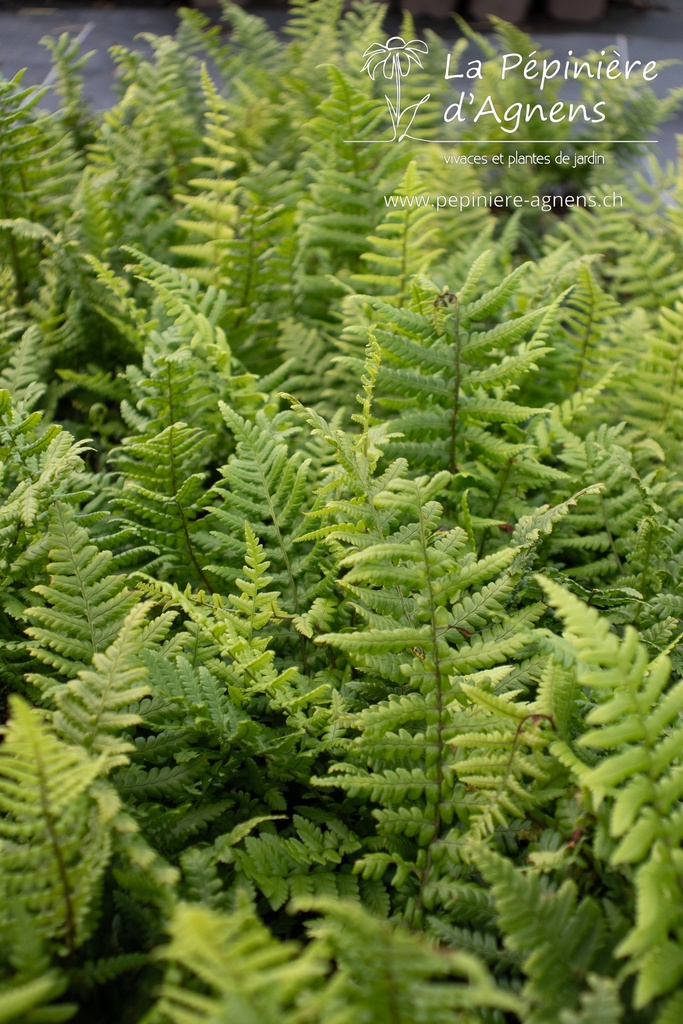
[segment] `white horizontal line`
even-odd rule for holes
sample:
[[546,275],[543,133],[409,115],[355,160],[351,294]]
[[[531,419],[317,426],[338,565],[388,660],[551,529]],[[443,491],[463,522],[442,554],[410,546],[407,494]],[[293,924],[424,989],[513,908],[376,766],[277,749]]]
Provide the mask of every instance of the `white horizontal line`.
[[[508,144],[523,145],[557,144],[568,145],[586,144],[597,145],[642,144],[659,144],[659,140],[646,140],[642,139],[630,140],[603,140],[566,139],[530,140],[504,139],[478,140],[461,138],[444,140],[416,138],[409,135],[405,137],[410,141],[433,144],[448,145]],[[348,144],[392,144],[405,139],[367,140],[357,139],[359,140],[343,140]]]
[[579,140],[575,139],[559,140],[555,139],[545,140],[522,140],[508,139],[482,140],[458,139],[456,140],[412,140],[416,141],[437,142],[441,144],[464,144],[468,145],[477,144],[515,144],[519,145],[526,144],[534,145],[541,144],[567,144],[571,145],[580,144],[602,144],[606,145],[627,144],[657,144],[660,140]]

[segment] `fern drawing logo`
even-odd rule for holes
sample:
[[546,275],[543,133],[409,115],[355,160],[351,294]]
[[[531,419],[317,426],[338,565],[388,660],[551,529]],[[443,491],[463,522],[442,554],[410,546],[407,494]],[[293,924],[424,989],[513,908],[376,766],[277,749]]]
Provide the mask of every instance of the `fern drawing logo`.
[[366,60],[360,72],[367,71],[374,82],[380,69],[386,82],[395,81],[395,102],[385,93],[385,98],[392,121],[393,135],[391,139],[378,141],[401,141],[407,137],[418,110],[430,97],[430,92],[417,102],[401,107],[401,81],[408,76],[414,64],[423,69],[420,56],[428,53],[428,45],[422,40],[414,39],[407,42],[400,36],[391,36],[384,44],[375,43],[366,49],[363,55]]

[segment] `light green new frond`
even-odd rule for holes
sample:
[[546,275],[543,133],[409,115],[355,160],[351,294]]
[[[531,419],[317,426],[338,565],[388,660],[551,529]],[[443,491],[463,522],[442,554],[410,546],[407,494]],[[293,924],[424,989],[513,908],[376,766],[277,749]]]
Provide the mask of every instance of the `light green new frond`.
[[577,658],[588,666],[615,662],[619,654],[620,645],[618,637],[612,630],[608,621],[599,614],[597,610],[586,605],[568,590],[551,580],[539,576],[538,581],[548,596],[553,607],[558,610],[566,627],[567,634]]
[[[273,334],[280,331],[279,321],[292,310],[291,269],[285,256],[294,225],[294,208],[300,189],[299,177],[273,159],[267,131],[267,103],[254,113],[254,126],[244,123],[248,97],[237,103],[220,96],[204,68],[202,78],[208,106],[204,144],[206,152],[192,160],[199,173],[188,182],[189,193],[178,197],[185,204],[180,225],[189,235],[172,249],[189,263],[185,273],[211,287],[223,287],[227,292],[220,323],[227,333],[234,351],[250,360],[268,359],[271,354]],[[249,144],[250,161],[241,160],[242,146]],[[233,134],[239,127],[248,141]]]
[[314,985],[324,970],[324,964],[315,950],[300,953],[296,944],[277,942],[260,921],[252,907],[242,901],[232,914],[220,914],[195,905],[179,904],[170,925],[170,943],[160,951],[160,956],[174,967],[167,972],[153,1019],[169,1021],[173,1024],[207,1024],[219,1020],[238,1020],[244,1024],[294,1024],[301,1019],[294,1006],[306,987]]
[[183,340],[193,348],[199,346],[206,350],[217,349],[229,357],[230,353],[225,334],[217,324],[227,302],[227,294],[212,286],[200,293],[199,283],[182,271],[154,259],[129,246],[123,249],[137,260],[137,264],[128,268],[149,285],[158,297],[166,313],[178,327]]
[[[293,665],[279,672],[274,664],[275,652],[269,648],[271,637],[269,626],[281,614],[276,600],[280,593],[266,590],[272,578],[264,575],[267,566],[261,546],[247,524],[246,528],[246,565],[234,581],[237,592],[225,598],[215,593],[208,599],[203,591],[192,593],[189,585],[183,592],[176,586],[149,579],[141,581],[141,589],[156,599],[180,608],[215,654],[197,674],[182,658],[177,662],[176,671],[162,664],[157,685],[168,695],[180,696],[184,703],[197,704],[195,725],[208,716],[212,731],[233,733],[237,731],[238,716],[232,701],[240,707],[246,697],[267,695],[271,706],[292,711],[327,696],[328,685],[316,685],[316,680],[305,680]],[[229,698],[224,689],[227,681]]]
[[579,773],[579,783],[592,794],[597,804],[606,799],[610,808],[610,834],[618,842],[610,858],[613,865],[635,865],[637,912],[634,926],[617,948],[617,956],[629,958],[629,970],[636,974],[635,1004],[638,1009],[660,996],[672,994],[683,977],[683,949],[677,936],[683,924],[681,907],[680,846],[683,839],[683,778],[679,764],[683,747],[683,681],[670,682],[671,664],[667,655],[660,655],[652,662],[634,627],[627,627],[622,641],[611,631],[605,619],[555,583],[538,578],[551,603],[565,623],[565,637],[569,653],[574,653],[578,683],[594,692],[599,702],[586,716],[587,731],[579,738],[580,745],[601,753],[597,765]]
[[[362,391],[355,396],[362,410],[351,417],[362,429],[355,435],[341,428],[339,414],[329,424],[316,409],[304,407],[297,399],[285,394],[297,415],[308,424],[314,441],[320,445],[325,456],[321,469],[322,484],[316,492],[325,498],[307,512],[312,520],[333,520],[330,524],[310,533],[308,537],[324,537],[331,543],[338,541],[360,546],[380,540],[391,523],[399,515],[400,503],[391,491],[406,476],[407,462],[398,458],[379,473],[378,465],[386,444],[392,437],[385,424],[377,423],[372,409],[381,357],[378,347],[372,338],[366,349],[366,357],[361,378]],[[442,473],[435,476],[429,485],[430,497],[442,490],[449,476]],[[408,500],[405,510],[409,516],[415,509],[415,494],[408,485],[405,493]]]
[[[230,107],[228,101],[218,90],[207,71],[206,66],[201,66],[201,83],[206,105],[204,145],[202,155],[193,157],[193,166],[205,169],[201,179],[190,180],[189,185],[200,184],[204,190],[196,207],[191,196],[182,196],[188,209],[206,215],[211,211],[214,233],[219,223],[229,223],[230,216],[236,210],[227,200],[234,187],[233,174],[239,154],[234,142],[234,133],[230,127]],[[229,238],[232,232],[229,228],[224,235],[214,234],[215,238]]]
[[[309,320],[330,321],[331,302],[341,294],[349,275],[362,269],[361,257],[368,247],[367,240],[381,220],[383,212],[377,201],[378,192],[385,190],[385,181],[395,179],[409,160],[403,147],[379,146],[374,144],[382,132],[377,104],[349,75],[329,66],[330,93],[319,105],[315,116],[306,126],[306,137],[309,147],[302,161],[303,184],[308,188],[298,206],[297,251],[295,271],[296,289],[306,301],[297,303],[297,312]],[[329,277],[341,273],[342,284]]]
[[115,170],[119,187],[118,206],[129,202],[131,209],[124,214],[127,221],[157,205],[158,201],[148,204],[141,203],[140,198],[154,191],[160,177],[174,190],[183,183],[191,162],[201,143],[201,124],[204,113],[204,99],[200,87],[198,62],[194,57],[182,51],[177,41],[171,37],[146,33],[144,37],[151,50],[149,57],[120,45],[113,46],[110,51],[117,67],[120,99],[104,116],[92,150],[91,163],[100,170]]
[[245,564],[243,568],[244,578],[238,577],[234,582],[240,594],[230,594],[229,601],[236,610],[244,624],[244,633],[248,640],[253,639],[255,634],[270,620],[277,609],[278,592],[267,591],[267,587],[272,581],[272,577],[265,575],[270,563],[266,560],[262,546],[249,524],[245,522]]
[[145,665],[140,656],[142,650],[153,648],[163,639],[175,617],[174,613],[166,613],[151,622],[145,621],[151,605],[143,603],[132,609],[126,617],[113,643],[105,651],[93,653],[93,666],[83,670],[62,689],[56,693],[57,710],[53,719],[54,728],[60,734],[92,755],[101,757],[109,768],[128,763],[128,753],[134,748],[123,733],[143,721],[139,714],[130,710],[131,705],[137,704],[150,693]]
[[[215,343],[213,328],[199,308],[200,298],[181,295],[175,297],[179,306],[187,305],[185,312],[177,315],[185,320],[185,330],[173,325],[160,334],[153,328],[140,365],[130,363],[125,370],[128,395],[121,404],[121,417],[138,441],[154,437],[170,426],[183,423],[215,436],[205,444],[203,463],[207,463],[225,440],[221,430],[221,419],[216,405],[217,399],[232,382],[230,375],[232,362],[229,348]],[[208,288],[205,298],[210,309],[216,297],[215,289]],[[194,348],[186,344],[197,326]],[[249,386],[246,381],[241,381],[245,395]]]
[[89,914],[98,899],[102,876],[110,856],[110,839],[107,821],[115,807],[97,802],[92,785],[105,769],[104,758],[93,759],[78,747],[67,745],[55,737],[39,719],[38,714],[17,697],[11,697],[11,716],[0,751],[0,910],[0,916],[11,921],[14,913],[22,913],[31,919],[42,935],[64,945],[70,953],[87,939],[94,925]]
[[459,687],[470,702],[466,712],[462,714],[455,741],[459,751],[466,752],[455,768],[457,776],[470,790],[473,815],[471,834],[475,841],[493,832],[500,826],[506,827],[511,819],[522,819],[533,809],[563,792],[563,779],[558,776],[556,763],[548,753],[550,728],[554,724],[550,715],[542,712],[539,706],[516,700],[514,692],[499,696],[489,687],[461,682]]
[[[7,543],[16,532],[24,531],[44,522],[52,502],[58,498],[81,497],[83,493],[83,484],[81,455],[88,449],[84,442],[75,442],[70,434],[53,423],[41,429],[42,412],[29,413],[13,405],[9,392],[0,390],[0,493],[3,499],[2,514],[0,520],[0,539]],[[0,565],[9,557],[9,550],[5,548],[5,555]]]

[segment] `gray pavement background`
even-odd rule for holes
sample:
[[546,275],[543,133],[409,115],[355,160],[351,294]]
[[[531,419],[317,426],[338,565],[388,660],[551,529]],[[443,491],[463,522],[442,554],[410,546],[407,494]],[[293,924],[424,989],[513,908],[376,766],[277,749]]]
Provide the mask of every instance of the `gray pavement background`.
[[114,101],[114,65],[107,49],[115,44],[148,49],[136,36],[140,33],[148,32],[160,35],[174,34],[179,21],[173,7],[143,8],[87,6],[78,7],[22,7],[14,10],[0,9],[0,76],[10,78],[22,68],[27,68],[22,84],[39,85],[45,81],[51,70],[50,54],[39,42],[44,35],[58,36],[67,30],[73,37],[81,36],[81,52],[98,51],[84,68],[87,101],[97,110],[107,109]]
[[[132,7],[95,5],[48,7],[44,6],[8,8],[0,2],[0,76],[9,78],[22,68],[27,68],[23,83],[37,85],[45,82],[50,72],[49,52],[38,43],[45,34],[57,36],[65,30],[82,39],[81,52],[98,51],[85,67],[86,97],[94,109],[107,109],[114,101],[114,65],[107,50],[114,43],[146,49],[144,42],[135,38],[139,33],[172,34],[178,23],[175,7]],[[561,56],[570,48],[577,54],[618,44],[623,58],[625,49],[631,59],[656,60],[678,59],[682,64],[661,71],[653,85],[660,96],[672,87],[683,84],[683,0],[641,1],[648,5],[640,8],[626,1],[619,4],[610,4],[608,16],[588,26],[556,22],[544,17],[533,18],[524,27],[541,47],[553,49]],[[676,134],[683,134],[683,115],[683,110],[659,132],[658,156],[664,161],[673,159],[676,153]],[[279,29],[287,17],[285,7],[249,4],[249,11],[264,16],[272,28]],[[458,31],[453,22],[418,18],[418,25],[428,25],[447,37],[456,38]],[[395,30],[398,23],[397,16],[391,15],[388,25]],[[218,16],[218,8],[204,8],[207,14]],[[50,107],[52,98],[48,94],[43,102]]]

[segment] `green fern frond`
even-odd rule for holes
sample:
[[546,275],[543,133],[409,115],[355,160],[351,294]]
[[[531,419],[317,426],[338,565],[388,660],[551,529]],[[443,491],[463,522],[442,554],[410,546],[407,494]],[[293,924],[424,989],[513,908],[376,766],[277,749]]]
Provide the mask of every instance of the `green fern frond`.
[[44,370],[44,359],[40,350],[41,342],[40,332],[36,325],[31,325],[12,346],[8,354],[9,358],[0,376],[0,389],[8,391],[14,404],[23,403],[25,408],[30,409],[38,401],[45,389],[40,383]]
[[[31,585],[43,580],[44,561],[48,550],[47,529],[53,503],[57,501],[75,503],[88,496],[82,456],[88,450],[84,442],[77,442],[55,424],[41,425],[42,415],[39,411],[28,412],[24,404],[32,405],[30,397],[34,390],[30,385],[23,402],[14,408],[8,391],[0,391],[0,576],[3,610],[0,616],[2,643],[7,652],[27,647],[15,622],[23,616],[25,608],[35,601],[30,592]],[[12,663],[15,657],[10,653],[5,663],[8,683],[14,674]],[[23,685],[16,679],[15,688]]]
[[636,367],[637,386],[627,395],[626,404],[629,421],[649,436],[654,437],[675,458],[675,448],[683,427],[683,398],[681,392],[682,357],[681,338],[683,334],[683,303],[677,302],[670,308],[664,307],[659,311],[657,327],[648,334],[648,350],[640,359]]
[[499,922],[506,936],[506,945],[512,952],[523,955],[526,980],[521,996],[528,1001],[529,1011],[524,1017],[532,1024],[547,1024],[560,1018],[560,1014],[572,1007],[576,1008],[589,971],[595,972],[602,963],[605,926],[599,903],[590,897],[580,899],[575,884],[568,880],[557,890],[551,889],[541,875],[516,869],[508,860],[488,850],[475,848],[472,853],[473,862],[491,887],[497,910]]
[[61,680],[74,678],[79,671],[89,668],[94,655],[105,651],[114,640],[125,618],[136,602],[136,595],[126,587],[125,577],[111,573],[112,557],[108,551],[100,551],[91,541],[87,529],[78,525],[71,507],[59,501],[52,509],[47,536],[50,560],[46,568],[50,576],[50,585],[40,584],[33,588],[45,604],[27,609],[26,614],[32,624],[26,631],[32,640],[31,652],[35,658],[56,671],[57,679],[33,674],[32,681],[39,685],[47,699],[54,697]]
[[57,732],[92,755],[103,758],[109,768],[128,763],[128,753],[134,748],[124,733],[143,720],[129,708],[148,694],[147,671],[139,656],[140,648],[152,649],[163,640],[175,617],[172,613],[166,613],[152,622],[145,622],[150,605],[140,604],[128,613],[113,643],[101,652],[94,651],[92,668],[81,669],[78,675],[56,694],[57,709],[52,723]]
[[425,191],[413,161],[393,193],[398,198],[394,209],[390,209],[368,240],[372,249],[360,257],[369,269],[352,277],[351,282],[358,291],[381,297],[388,302],[403,306],[409,297],[409,280],[412,275],[426,273],[434,262],[442,255],[442,251],[434,248],[431,243],[436,231],[436,216],[431,209],[401,203],[401,197],[412,197]]
[[70,194],[77,181],[78,164],[69,139],[49,115],[36,109],[45,91],[22,85],[23,70],[11,79],[0,82],[0,159],[4,168],[0,188],[0,219],[4,222],[0,237],[0,252],[3,262],[12,268],[17,306],[26,305],[35,284],[39,252],[34,241],[15,236],[8,228],[8,221],[19,218],[42,226],[44,231],[53,227],[68,211]]
[[[336,963],[336,971],[325,990],[314,998],[313,1006],[318,1007],[322,1019],[330,1019],[346,1024],[367,1017],[377,1024],[444,1024],[455,1019],[472,1024],[489,1010],[521,1013],[523,1004],[516,995],[497,986],[479,959],[465,952],[434,949],[407,931],[372,917],[360,907],[344,901],[299,898],[294,904],[299,909],[316,911],[322,916],[307,927],[318,947]],[[370,959],[361,954],[363,949],[373,949]]]
[[[311,548],[297,542],[306,532],[303,516],[309,483],[309,464],[301,452],[289,453],[285,439],[289,432],[277,428],[286,424],[281,415],[271,422],[261,411],[250,423],[224,403],[220,403],[221,412],[236,441],[236,452],[221,470],[222,482],[214,489],[221,502],[214,504],[206,525],[210,528],[212,556],[221,559],[208,567],[210,571],[229,581],[235,580],[247,552],[237,534],[243,532],[245,521],[251,524],[250,531],[264,546],[272,578],[280,592],[282,605],[290,614],[301,614],[309,600],[317,596],[309,590],[308,568],[313,558]],[[255,549],[248,553],[255,558]]]
[[245,879],[264,895],[274,910],[281,909],[289,899],[304,896],[334,896],[346,899],[359,899],[358,880],[352,873],[352,863],[348,858],[360,848],[359,840],[350,829],[330,815],[312,816],[298,814],[293,816],[291,830],[278,834],[263,830],[259,836],[248,835],[244,840],[243,848],[235,847],[231,854],[237,873],[237,885]]
[[389,425],[402,435],[400,440],[392,441],[387,453],[407,456],[414,472],[443,469],[469,476],[472,485],[469,501],[477,501],[473,510],[480,518],[505,520],[525,514],[524,494],[561,477],[558,470],[537,458],[535,447],[522,425],[541,410],[519,404],[513,397],[521,379],[537,366],[537,361],[547,350],[547,330],[557,312],[552,305],[489,326],[514,293],[523,266],[480,295],[489,255],[477,259],[460,293],[438,292],[431,282],[416,278],[411,309],[396,309],[377,299],[369,300],[380,321],[370,329],[382,352],[377,393],[380,405],[396,412]]
[[120,513],[117,532],[112,535],[111,542],[129,565],[155,567],[161,575],[173,574],[211,588],[200,563],[195,539],[196,523],[211,499],[204,489],[206,452],[209,439],[204,431],[178,420],[155,435],[142,438],[128,437],[112,456],[124,486],[115,490],[112,496],[114,506]]
[[2,917],[11,921],[14,914],[23,913],[31,919],[42,934],[72,952],[88,938],[94,925],[91,912],[98,900],[103,875],[111,853],[108,823],[112,815],[111,802],[98,801],[94,783],[106,769],[104,758],[93,759],[82,750],[59,741],[19,697],[11,697],[11,716],[0,751],[0,804],[3,814],[0,820]]
[[[639,865],[635,870],[637,909],[635,924],[616,949],[616,956],[629,958],[629,972],[636,974],[635,1008],[647,1006],[655,998],[674,993],[683,975],[683,954],[676,936],[681,924],[680,901],[672,897],[680,888],[678,877],[679,848],[683,837],[683,816],[679,760],[683,742],[683,728],[680,723],[683,693],[681,680],[670,685],[671,661],[663,654],[651,662],[633,627],[627,627],[623,641],[610,631],[607,621],[571,594],[548,580],[540,580],[548,598],[565,623],[565,640],[573,657],[579,683],[594,692],[599,703],[585,717],[589,730],[579,738],[580,746],[601,752],[598,764],[579,770],[579,783],[591,793],[597,804],[608,799],[610,808],[610,833],[618,842],[610,857],[612,865]],[[558,753],[567,746],[557,741]]]
[[[315,642],[340,648],[363,676],[382,680],[385,697],[348,719],[360,734],[347,748],[345,762],[316,784],[345,789],[351,796],[364,796],[381,806],[374,813],[389,851],[394,834],[410,840],[393,883],[400,888],[410,875],[405,912],[409,920],[419,921],[426,905],[431,908],[438,899],[441,862],[426,852],[435,849],[469,802],[455,780],[469,769],[459,749],[474,689],[467,690],[467,674],[502,663],[527,645],[525,629],[541,611],[529,608],[505,622],[505,609],[516,584],[504,571],[516,555],[514,549],[503,550],[480,561],[469,550],[465,530],[439,531],[441,508],[431,497],[425,478],[396,486],[393,497],[397,504],[414,506],[417,519],[384,536],[381,543],[366,545],[346,556],[340,564],[349,570],[339,582],[351,592],[355,613],[367,622],[365,628],[318,636]],[[517,729],[525,713],[517,708],[510,753],[488,764],[472,761],[472,778],[481,771],[484,785],[504,789],[498,820],[505,821],[502,810],[508,792],[507,813],[519,814],[513,795],[527,805],[528,799],[515,779],[515,772],[545,779],[548,773],[524,756],[523,743],[534,745],[531,736],[520,744]],[[361,860],[362,870],[373,871],[373,855]],[[378,606],[373,596],[380,591],[391,597]],[[472,746],[481,746],[483,740],[470,732]]]
[[[295,1002],[304,987],[315,983],[324,968],[317,953],[310,950],[297,956],[297,947],[292,943],[280,943],[273,939],[252,908],[242,901],[232,914],[219,914],[206,908],[188,904],[179,904],[170,926],[170,942],[160,954],[176,968],[168,971],[152,1019],[171,1021],[175,1024],[202,1024],[219,1015],[233,1016],[245,1021],[258,1019],[265,1024],[293,1024],[297,1017]],[[201,981],[203,991],[198,991],[194,979]]]
[[[573,358],[563,373],[558,366],[557,371],[564,376],[569,373],[571,382],[569,387],[576,391],[595,381],[596,376],[602,376],[605,355],[614,362],[612,330],[619,306],[615,299],[605,293],[599,286],[589,266],[585,263],[578,266],[577,283],[565,301],[562,312],[562,331]],[[597,364],[597,374],[594,368]]]

